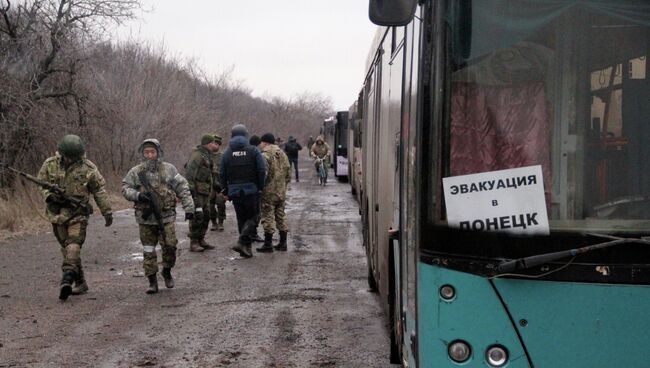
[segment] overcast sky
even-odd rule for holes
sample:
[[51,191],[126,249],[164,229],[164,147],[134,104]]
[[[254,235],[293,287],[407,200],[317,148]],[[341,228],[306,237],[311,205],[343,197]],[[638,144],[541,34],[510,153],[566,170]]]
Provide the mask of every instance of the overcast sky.
[[205,71],[216,74],[234,66],[234,77],[245,81],[245,85],[257,96],[276,95],[287,97],[306,91],[331,97],[335,110],[347,110],[356,97],[363,81],[366,59],[376,27],[368,19],[368,0],[186,0],[181,3],[177,0],[142,0],[148,10],[138,21],[130,23],[121,28],[119,33],[121,38],[129,36],[164,44],[167,50],[183,58],[194,58]]

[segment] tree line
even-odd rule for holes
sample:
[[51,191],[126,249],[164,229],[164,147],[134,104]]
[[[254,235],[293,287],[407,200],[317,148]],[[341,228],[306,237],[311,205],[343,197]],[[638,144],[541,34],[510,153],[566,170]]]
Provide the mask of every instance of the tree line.
[[324,117],[331,115],[332,107],[329,98],[307,92],[292,98],[271,97],[255,98],[241,80],[236,79],[232,69],[212,76],[191,62],[184,62],[174,58],[164,49],[153,45],[133,42],[114,43],[109,40],[109,33],[119,24],[136,17],[141,8],[139,0],[0,0],[0,163],[0,190],[5,200],[14,180],[5,167],[14,166],[33,172],[37,170],[44,159],[52,155],[59,139],[65,134],[78,134],[85,140],[87,156],[96,163],[109,179],[118,180],[138,159],[136,149],[143,139],[154,136],[161,141],[168,161],[181,166],[204,132],[216,132],[228,136],[232,122],[244,122],[251,132],[260,134],[270,131],[281,138],[293,135],[302,140],[316,133]]

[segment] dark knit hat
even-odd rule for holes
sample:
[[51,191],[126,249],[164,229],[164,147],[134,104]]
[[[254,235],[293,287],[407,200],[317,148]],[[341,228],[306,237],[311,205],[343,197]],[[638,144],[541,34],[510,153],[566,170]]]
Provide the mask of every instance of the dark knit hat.
[[264,142],[272,144],[276,143],[274,135],[271,133],[266,133],[261,137],[261,141]]
[[254,135],[250,137],[249,142],[251,145],[255,146],[259,145],[261,141],[259,137],[256,135]]
[[204,134],[201,139],[201,145],[206,145],[212,142],[215,142],[215,136],[212,134]]
[[222,144],[222,138],[221,136],[217,134],[213,134],[215,142],[219,144]]

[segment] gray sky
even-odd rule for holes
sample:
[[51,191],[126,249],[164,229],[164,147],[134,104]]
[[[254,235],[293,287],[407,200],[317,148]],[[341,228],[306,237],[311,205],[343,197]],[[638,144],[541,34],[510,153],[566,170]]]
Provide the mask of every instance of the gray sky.
[[255,96],[275,95],[287,97],[306,91],[331,97],[335,110],[346,110],[355,99],[363,81],[366,59],[376,27],[368,19],[368,0],[255,0],[238,1],[226,0],[186,0],[181,3],[177,0],[143,0],[143,4],[152,11],[142,14],[142,19],[128,24],[119,30],[120,38],[125,38],[130,34],[137,39],[149,40],[157,44],[163,43],[168,51],[184,59],[192,58],[207,72],[216,74],[234,66],[234,78],[244,80]]

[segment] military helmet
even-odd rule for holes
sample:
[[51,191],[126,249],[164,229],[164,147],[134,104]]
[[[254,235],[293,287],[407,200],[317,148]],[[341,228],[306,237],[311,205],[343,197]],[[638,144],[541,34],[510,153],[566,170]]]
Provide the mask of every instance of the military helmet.
[[163,155],[163,151],[160,143],[157,139],[153,138],[148,138],[143,141],[140,146],[138,151],[142,156],[145,147],[147,146],[151,146],[155,148],[157,150],[158,154],[158,158],[161,158]]
[[85,148],[83,142],[79,136],[70,134],[63,137],[63,138],[58,144],[58,152],[62,155],[68,157],[81,157],[85,152]]
[[231,137],[240,136],[248,137],[248,131],[245,125],[239,123],[235,125],[234,125],[231,131]]

